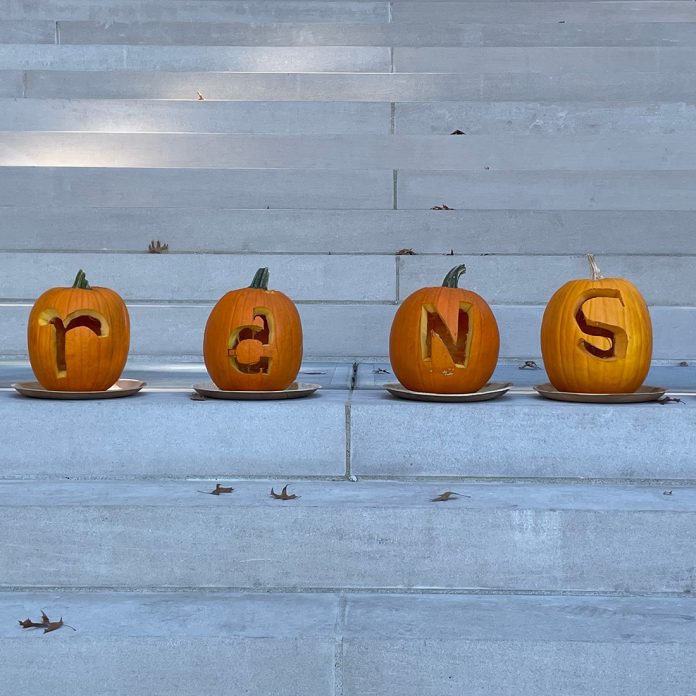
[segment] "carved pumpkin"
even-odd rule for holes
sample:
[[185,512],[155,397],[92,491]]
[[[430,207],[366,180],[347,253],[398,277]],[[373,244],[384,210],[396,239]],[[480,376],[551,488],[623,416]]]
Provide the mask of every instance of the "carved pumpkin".
[[548,377],[553,386],[560,391],[587,393],[632,393],[641,386],[649,370],[652,351],[652,330],[649,312],[645,301],[636,287],[626,279],[603,277],[592,255],[588,255],[593,279],[569,281],[552,296],[544,312],[541,331],[541,349]]
[[404,387],[413,391],[436,393],[468,393],[477,391],[488,382],[496,366],[499,350],[499,333],[495,316],[486,301],[476,293],[458,287],[458,280],[466,270],[463,264],[452,269],[445,278],[442,287],[422,288],[406,298],[397,311],[391,328],[390,343],[390,359],[395,374]]
[[302,357],[302,330],[300,316],[293,302],[284,293],[268,290],[269,268],[261,268],[257,272],[250,286],[229,292],[220,299],[213,309],[206,324],[203,349],[205,364],[214,383],[222,390],[246,390],[250,391],[286,389],[297,377]]
[[28,325],[28,347],[30,363],[38,381],[46,390],[99,391],[109,389],[119,378],[127,360],[130,337],[129,315],[121,297],[111,289],[89,286],[84,272],[79,270],[72,288],[53,288],[42,294],[36,301],[30,313]]

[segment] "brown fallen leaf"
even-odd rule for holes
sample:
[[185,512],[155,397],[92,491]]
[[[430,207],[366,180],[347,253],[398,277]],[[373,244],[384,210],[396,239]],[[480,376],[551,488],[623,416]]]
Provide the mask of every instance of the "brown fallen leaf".
[[535,361],[531,360],[526,360],[523,365],[522,365],[517,368],[521,370],[525,369],[529,369],[536,370],[541,369],[536,363]]
[[158,240],[152,240],[148,246],[148,252],[158,254],[162,253],[166,253],[169,249],[168,243],[163,243]]
[[200,91],[197,90],[197,100],[205,100],[205,98]]
[[684,404],[684,402],[681,398],[673,397],[666,396],[656,401],[658,402],[657,403],[661,405],[665,405],[669,403],[679,403]]
[[218,496],[222,494],[228,494],[233,492],[235,488],[229,487],[225,487],[218,483],[217,482],[215,489],[211,491],[198,491],[198,492],[207,494],[216,495]]
[[446,491],[436,497],[431,499],[432,502],[443,502],[451,499],[455,499],[458,497],[463,497],[470,498],[471,496],[462,494],[452,491]]
[[416,252],[411,248],[403,248],[396,252],[396,255],[416,255]]
[[59,629],[65,626],[75,631],[75,628],[64,623],[62,616],[59,621],[52,622],[43,610],[41,613],[42,619],[40,623],[34,622],[29,618],[18,622],[22,628],[42,628],[44,629],[43,633],[45,634]]
[[440,206],[436,206],[438,205],[432,207],[431,210],[453,210],[455,209],[451,208],[445,204],[444,203]]
[[373,373],[376,374],[390,374],[390,370],[383,368],[379,367],[374,369],[373,368]]
[[289,484],[286,484],[282,489],[281,493],[276,493],[272,487],[270,494],[272,498],[282,500],[289,500],[296,499],[300,497],[294,494],[288,494],[287,491]]

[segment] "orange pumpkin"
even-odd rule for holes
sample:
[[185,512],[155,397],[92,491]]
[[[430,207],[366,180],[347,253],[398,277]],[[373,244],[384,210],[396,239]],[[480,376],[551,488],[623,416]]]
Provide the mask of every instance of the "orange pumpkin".
[[294,303],[282,292],[268,290],[269,268],[261,268],[257,272],[250,286],[229,292],[220,299],[213,309],[206,324],[203,349],[205,364],[214,383],[222,390],[284,390],[296,379],[302,359],[302,330],[300,316]]
[[421,288],[406,298],[397,311],[391,327],[390,344],[390,359],[395,374],[403,386],[413,391],[436,393],[468,393],[477,391],[488,382],[496,366],[499,350],[499,334],[496,319],[489,305],[478,294],[458,287],[458,280],[466,270],[464,264],[454,268],[447,274],[441,287]]
[[544,312],[541,330],[541,347],[545,366],[550,382],[559,391],[586,393],[631,393],[641,386],[649,370],[652,352],[652,326],[647,304],[636,287],[626,279],[603,277],[592,255],[588,255],[593,279],[572,280],[561,287],[551,298]]
[[79,270],[72,288],[53,288],[43,293],[36,301],[30,313],[28,325],[28,347],[30,363],[38,381],[46,390],[99,391],[109,389],[119,378],[127,360],[130,338],[130,328],[128,311],[122,298],[111,289],[89,286],[84,272]]

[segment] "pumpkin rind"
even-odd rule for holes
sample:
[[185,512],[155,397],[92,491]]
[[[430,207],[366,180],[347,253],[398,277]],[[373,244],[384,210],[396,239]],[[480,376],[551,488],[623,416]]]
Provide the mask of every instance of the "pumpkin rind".
[[130,325],[128,311],[122,298],[110,288],[90,287],[80,271],[73,288],[53,288],[43,293],[36,301],[30,313],[27,330],[29,359],[36,378],[45,389],[72,391],[100,391],[108,389],[119,379],[126,364],[130,339]]
[[442,287],[421,288],[406,298],[397,311],[392,324],[390,336],[390,359],[394,373],[404,387],[417,392],[442,393],[469,393],[477,391],[487,383],[496,367],[499,350],[499,332],[495,317],[490,307],[483,298],[474,292],[457,287],[457,280],[465,268],[459,265],[448,273]]
[[649,371],[652,352],[652,325],[647,304],[637,288],[625,278],[601,278],[592,257],[589,261],[593,267],[593,279],[571,280],[560,288],[551,298],[544,312],[541,330],[541,349],[545,367],[551,384],[560,391],[583,393],[629,393],[638,389],[643,383]]
[[302,330],[300,316],[294,303],[283,293],[267,289],[268,269],[258,269],[250,287],[228,292],[220,299],[211,312],[205,330],[203,350],[205,363],[211,378],[218,388],[225,390],[284,390],[296,379],[302,361]]

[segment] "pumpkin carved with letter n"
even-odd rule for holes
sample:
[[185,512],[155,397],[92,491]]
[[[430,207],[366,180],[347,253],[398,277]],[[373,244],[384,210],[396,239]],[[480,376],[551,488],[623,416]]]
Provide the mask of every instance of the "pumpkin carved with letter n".
[[647,304],[636,287],[624,278],[603,278],[592,254],[587,256],[593,274],[591,279],[569,281],[552,296],[544,312],[541,330],[541,346],[544,363],[551,384],[559,391],[582,393],[631,393],[642,385],[649,370],[652,351],[652,326]]
[[397,311],[392,324],[390,338],[390,360],[395,374],[403,386],[412,391],[449,394],[476,392],[488,382],[496,366],[499,352],[499,333],[495,316],[486,301],[476,293],[458,287],[458,280],[466,270],[463,264],[450,270],[441,287],[421,288],[407,297]]
[[101,391],[110,388],[119,378],[127,360],[130,338],[130,328],[128,311],[122,298],[110,288],[90,287],[84,272],[79,270],[72,288],[53,288],[43,293],[36,301],[30,313],[28,325],[28,349],[31,366],[40,384],[47,390],[82,391]]
[[206,367],[214,383],[222,390],[260,391],[264,390],[275,391],[284,390],[295,380],[300,368],[302,357],[302,330],[300,316],[293,302],[282,292],[268,290],[269,268],[259,268],[250,286],[229,292],[220,299],[211,312],[206,325],[203,350]]

